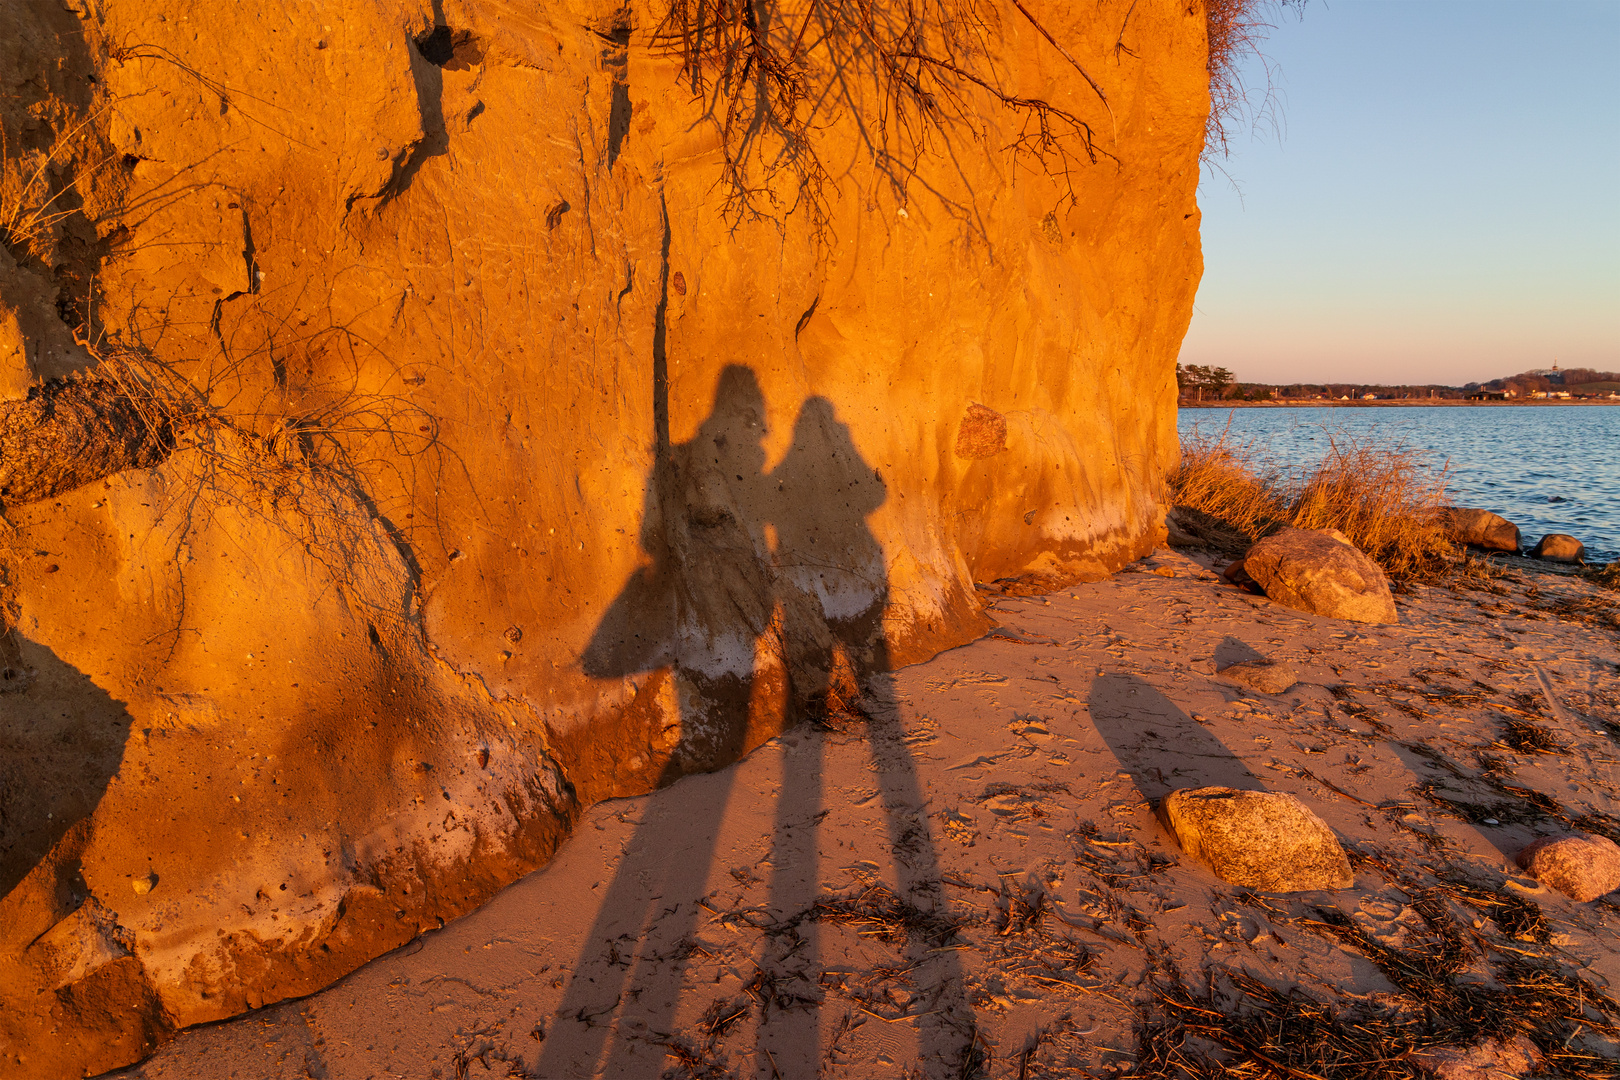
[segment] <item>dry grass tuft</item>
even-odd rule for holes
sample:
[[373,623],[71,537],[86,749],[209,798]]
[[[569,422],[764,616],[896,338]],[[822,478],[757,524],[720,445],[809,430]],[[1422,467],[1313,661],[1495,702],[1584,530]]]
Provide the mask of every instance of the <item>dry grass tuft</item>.
[[1591,568],[1585,571],[1583,576],[1602,587],[1613,590],[1620,591],[1620,559],[1601,566]]
[[1320,464],[1303,472],[1291,472],[1266,464],[1260,448],[1254,443],[1238,443],[1226,431],[1217,437],[1193,436],[1182,443],[1182,464],[1169,482],[1174,503],[1255,540],[1284,527],[1339,530],[1398,582],[1441,580],[1465,569],[1463,550],[1449,538],[1440,512],[1449,505],[1445,492],[1446,470],[1429,470],[1422,454],[1402,444],[1385,444],[1341,432],[1329,433],[1329,450]]
[[1269,80],[1270,70],[1266,64],[1267,84],[1264,88],[1250,87],[1242,76],[1243,61],[1253,56],[1265,63],[1260,48],[1273,26],[1268,17],[1286,7],[1302,8],[1305,0],[1208,0],[1206,11],[1210,108],[1205,137],[1205,158],[1226,154],[1233,128],[1247,122],[1256,126],[1273,120],[1274,92]]

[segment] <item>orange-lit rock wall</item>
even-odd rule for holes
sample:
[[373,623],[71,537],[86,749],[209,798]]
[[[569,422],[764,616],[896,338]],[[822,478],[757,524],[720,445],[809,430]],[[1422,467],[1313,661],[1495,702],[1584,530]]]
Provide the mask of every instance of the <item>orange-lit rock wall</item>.
[[0,66],[8,92],[6,182],[26,197],[35,167],[63,196],[0,261],[0,398],[134,347],[208,415],[162,465],[5,511],[16,531],[0,534],[0,596],[33,676],[21,692],[1,693],[0,1075],[66,1077],[134,1061],[169,1031],[312,990],[480,901],[550,856],[582,806],[730,762],[854,680],[973,638],[988,626],[975,582],[1036,588],[1107,575],[1162,536],[1158,491],[1175,457],[1173,367],[1201,271],[1195,193],[1208,97],[1202,5],[1123,0],[1043,6],[1042,21],[1108,93],[1109,108],[1010,5],[988,5],[997,54],[984,62],[1010,94],[1048,99],[1091,123],[1099,155],[1049,167],[1009,149],[1027,121],[973,90],[908,173],[873,163],[869,130],[833,110],[818,127],[823,199],[758,220],[728,212],[720,137],[671,56],[649,46],[654,6],[475,2],[242,5],[163,0],[83,0],[82,9],[2,0],[0,30],[23,48]]

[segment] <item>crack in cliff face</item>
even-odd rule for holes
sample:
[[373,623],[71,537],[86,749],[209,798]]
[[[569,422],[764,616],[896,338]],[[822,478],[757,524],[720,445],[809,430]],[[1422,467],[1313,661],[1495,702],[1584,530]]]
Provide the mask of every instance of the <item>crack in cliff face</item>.
[[607,137],[607,161],[609,169],[613,167],[629,134],[632,106],[629,94],[628,68],[631,27],[628,21],[628,13],[622,11],[611,29],[606,34],[595,31],[609,42],[601,53],[603,66],[610,74],[610,100]]

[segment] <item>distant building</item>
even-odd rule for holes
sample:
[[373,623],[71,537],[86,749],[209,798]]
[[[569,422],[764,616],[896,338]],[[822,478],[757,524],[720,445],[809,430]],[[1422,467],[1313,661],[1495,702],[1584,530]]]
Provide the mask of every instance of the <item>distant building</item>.
[[1506,393],[1503,391],[1494,391],[1481,389],[1471,392],[1466,396],[1467,400],[1474,401],[1502,401],[1506,399]]
[[1362,395],[1362,400],[1375,400],[1378,398],[1374,393],[1368,392]]

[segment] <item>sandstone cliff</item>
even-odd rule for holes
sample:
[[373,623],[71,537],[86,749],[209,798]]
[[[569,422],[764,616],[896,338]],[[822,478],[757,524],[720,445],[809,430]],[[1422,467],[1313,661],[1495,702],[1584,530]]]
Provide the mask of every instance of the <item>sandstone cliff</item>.
[[136,1060],[169,1031],[312,990],[474,905],[550,856],[583,806],[731,762],[825,699],[850,700],[863,676],[974,638],[988,626],[975,588],[1034,589],[1110,574],[1161,536],[1160,482],[1175,456],[1173,367],[1201,270],[1194,196],[1209,96],[1202,3],[1024,4],[923,6],[923,27],[882,24],[883,55],[818,23],[816,4],[757,5],[751,32],[800,58],[770,81],[729,85],[680,34],[681,15],[716,5],[462,2],[251,5],[83,0],[76,7],[0,1],[5,159],[0,185],[0,627],[0,917],[0,1057],[5,1075],[72,1076]]

